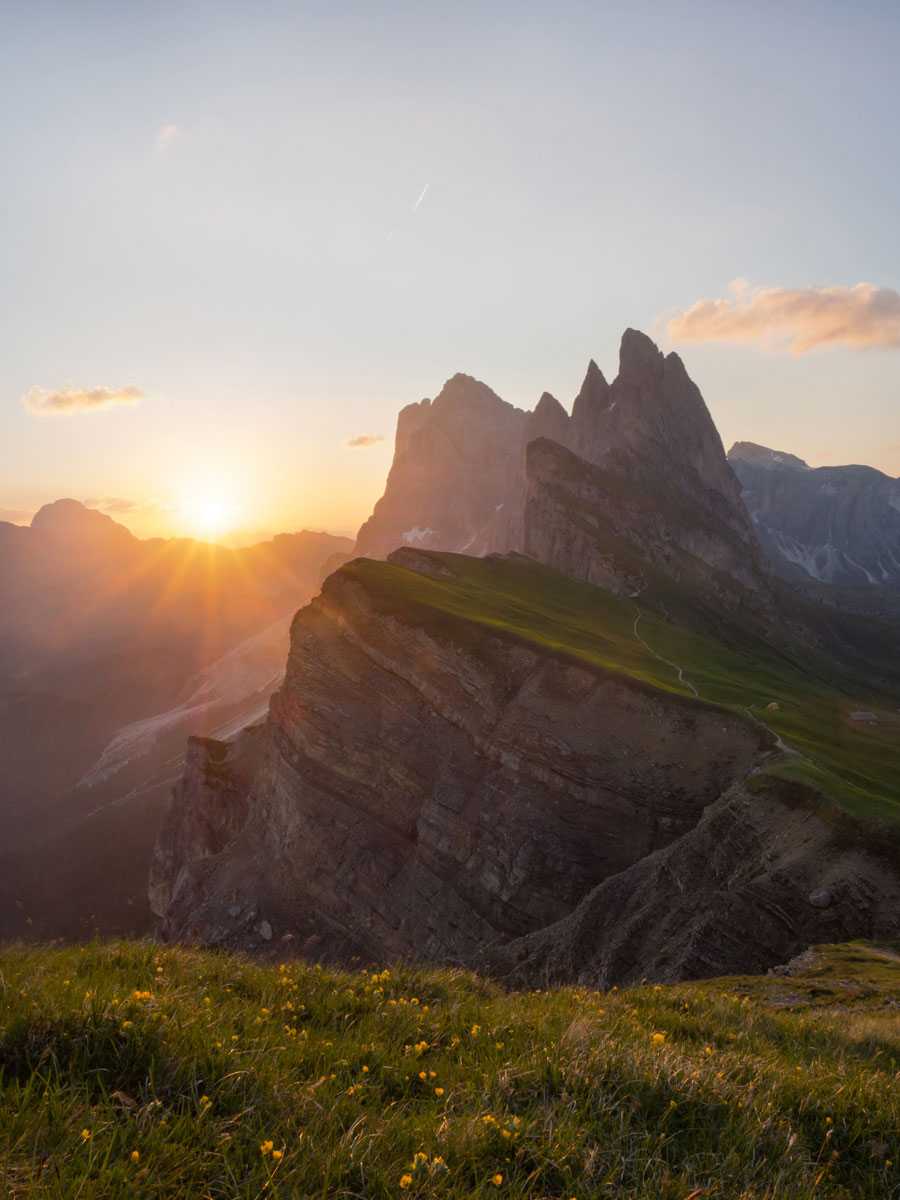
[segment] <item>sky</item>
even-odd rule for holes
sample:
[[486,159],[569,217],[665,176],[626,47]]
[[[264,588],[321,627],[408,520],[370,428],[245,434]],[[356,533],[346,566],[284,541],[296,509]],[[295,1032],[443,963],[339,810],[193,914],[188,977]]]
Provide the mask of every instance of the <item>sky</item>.
[[798,454],[814,466],[861,462],[900,475],[900,241],[895,232],[900,185],[896,93],[900,14],[894,2],[574,2],[179,0],[5,2],[0,21],[0,519],[25,521],[40,504],[67,495],[105,510],[142,536],[210,532],[244,541],[302,527],[354,533],[384,488],[398,409],[431,395],[457,370],[481,378],[508,402],[531,409],[545,389],[570,406],[591,356],[611,379],[623,329],[638,327],[681,355],[703,393],[726,447],[740,438]]

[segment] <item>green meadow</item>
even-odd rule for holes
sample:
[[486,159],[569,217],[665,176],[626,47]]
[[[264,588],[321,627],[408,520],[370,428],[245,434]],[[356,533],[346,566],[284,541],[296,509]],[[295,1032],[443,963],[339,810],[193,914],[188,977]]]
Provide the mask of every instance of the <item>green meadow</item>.
[[900,962],[893,948],[860,944],[816,950],[800,974],[637,988],[604,994],[568,989],[512,995],[462,970],[402,967],[341,971],[295,962],[261,965],[235,956],[145,943],[96,943],[79,947],[4,946],[0,952],[0,1192],[11,1200],[162,1198],[366,1197],[527,1198],[650,1197],[669,1200],[727,1197],[736,1200],[882,1199],[900,1195]]
[[[859,816],[889,822],[900,822],[900,714],[868,672],[856,674],[804,643],[780,644],[767,640],[756,627],[709,613],[695,624],[718,630],[717,637],[666,618],[667,612],[686,597],[656,592],[625,599],[517,555],[496,560],[427,552],[447,573],[435,577],[373,560],[358,560],[342,568],[365,586],[373,602],[429,626],[450,622],[453,634],[477,649],[477,627],[528,641],[646,685],[694,700],[719,706],[764,725],[793,751],[795,760],[775,772],[811,785],[839,806]],[[873,727],[850,720],[851,711],[875,711],[879,723]]]

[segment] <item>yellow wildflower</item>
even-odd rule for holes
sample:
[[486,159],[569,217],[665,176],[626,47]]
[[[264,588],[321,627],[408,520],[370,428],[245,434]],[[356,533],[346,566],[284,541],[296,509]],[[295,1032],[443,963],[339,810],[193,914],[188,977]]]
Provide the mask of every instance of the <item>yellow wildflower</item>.
[[131,1162],[138,1162],[140,1157],[139,1151],[135,1150],[131,1152]]
[[435,1091],[435,1095],[439,1097],[444,1095],[444,1088],[440,1087],[437,1087],[433,1090]]
[[653,1043],[658,1044],[663,1044],[665,1041],[665,1033],[658,1033],[660,1032],[652,1034],[652,1039]]
[[85,1128],[81,1132],[81,1136],[83,1141],[87,1141],[91,1135],[90,1130]]
[[411,1185],[413,1181],[412,1176],[408,1174],[405,1174],[400,1177],[399,1185],[402,1190],[408,1189]]
[[260,1151],[264,1156],[272,1152],[274,1145],[273,1140],[268,1140],[263,1142],[260,1146]]
[[274,1160],[280,1160],[283,1156],[283,1150],[276,1150],[278,1149],[272,1151],[272,1156]]
[[492,1177],[491,1181],[494,1185],[499,1187],[503,1182],[503,1178],[502,1174],[498,1173]]

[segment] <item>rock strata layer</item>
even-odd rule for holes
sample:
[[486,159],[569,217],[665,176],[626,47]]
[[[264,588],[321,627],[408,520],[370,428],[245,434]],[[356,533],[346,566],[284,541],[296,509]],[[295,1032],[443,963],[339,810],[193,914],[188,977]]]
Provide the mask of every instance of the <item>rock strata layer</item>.
[[269,921],[276,936],[306,937],[311,929],[328,944],[381,958],[402,955],[434,960],[469,960],[487,943],[532,932],[565,917],[593,888],[693,829],[705,808],[770,752],[757,729],[744,720],[457,617],[432,623],[367,586],[362,575],[346,570],[331,576],[319,597],[295,618],[286,678],[260,734],[260,767],[245,788],[239,764],[245,751],[236,746],[215,763],[207,746],[195,742],[184,779],[174,793],[151,883],[153,903],[166,937],[244,944],[243,914],[252,911]]

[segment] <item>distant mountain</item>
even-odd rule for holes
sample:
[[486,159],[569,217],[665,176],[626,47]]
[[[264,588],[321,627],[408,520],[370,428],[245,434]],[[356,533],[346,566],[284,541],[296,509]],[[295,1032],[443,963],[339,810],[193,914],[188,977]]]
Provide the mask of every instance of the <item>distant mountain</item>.
[[868,466],[809,467],[801,458],[747,442],[737,442],[727,456],[742,486],[744,499],[762,545],[774,569],[786,579],[813,580],[842,587],[879,587],[900,588],[900,482]]
[[[141,541],[111,519],[70,499],[42,507],[28,528],[0,523],[0,854],[0,937],[20,932],[28,915],[46,935],[92,928],[92,915],[103,929],[146,928],[148,917],[142,882],[165,795],[181,769],[185,738],[190,734],[228,734],[259,718],[282,673],[289,619],[318,589],[324,572],[347,560],[351,539],[306,531],[238,550],[182,539]],[[68,854],[78,845],[78,863]]]

